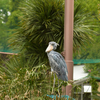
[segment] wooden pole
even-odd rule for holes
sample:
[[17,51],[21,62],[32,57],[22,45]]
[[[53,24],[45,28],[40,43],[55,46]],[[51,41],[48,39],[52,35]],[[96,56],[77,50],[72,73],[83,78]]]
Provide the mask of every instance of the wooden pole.
[[[67,65],[68,71],[68,80],[73,80],[73,21],[74,17],[73,19],[74,15],[74,0],[65,0],[65,9],[64,24],[64,45],[65,59]],[[66,95],[70,95],[69,96],[71,95],[71,91],[72,87],[73,86],[69,85],[66,87]]]

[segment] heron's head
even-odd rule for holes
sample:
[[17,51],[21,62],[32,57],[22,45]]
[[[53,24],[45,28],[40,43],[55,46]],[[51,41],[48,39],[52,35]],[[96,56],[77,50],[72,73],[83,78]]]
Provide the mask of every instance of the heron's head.
[[59,44],[53,41],[52,41],[50,42],[49,43],[49,44],[46,50],[46,52],[49,52],[53,50],[57,50],[56,49]]

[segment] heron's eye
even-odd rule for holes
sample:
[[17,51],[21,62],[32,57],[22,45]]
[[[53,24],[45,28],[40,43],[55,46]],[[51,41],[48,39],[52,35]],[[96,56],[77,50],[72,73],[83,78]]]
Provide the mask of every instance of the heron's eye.
[[55,45],[53,44],[52,44],[53,46]]

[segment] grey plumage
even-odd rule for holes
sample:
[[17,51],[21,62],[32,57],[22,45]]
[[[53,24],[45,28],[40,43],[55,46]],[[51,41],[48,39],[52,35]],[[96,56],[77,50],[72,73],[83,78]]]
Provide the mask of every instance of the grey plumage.
[[64,81],[68,81],[68,75],[67,66],[65,61],[62,55],[59,53],[55,51],[54,51],[58,44],[55,42],[48,42],[50,43],[48,44],[53,46],[53,50],[47,52],[47,54],[51,68],[51,72],[52,70],[55,74],[56,72],[56,74],[58,77],[58,79],[60,79]]

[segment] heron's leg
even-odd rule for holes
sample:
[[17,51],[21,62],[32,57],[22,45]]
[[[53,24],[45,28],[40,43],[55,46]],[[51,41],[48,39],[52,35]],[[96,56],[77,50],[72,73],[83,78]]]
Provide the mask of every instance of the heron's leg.
[[54,77],[53,88],[52,92],[54,92],[55,82],[55,74],[54,72]]
[[58,93],[60,100],[61,98],[61,94],[60,93],[61,91],[59,85],[59,78],[58,81]]
[[59,78],[58,80],[58,95],[59,93]]
[[55,86],[55,72],[54,74],[54,78],[53,89]]

